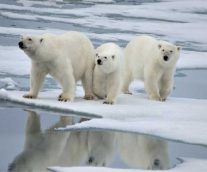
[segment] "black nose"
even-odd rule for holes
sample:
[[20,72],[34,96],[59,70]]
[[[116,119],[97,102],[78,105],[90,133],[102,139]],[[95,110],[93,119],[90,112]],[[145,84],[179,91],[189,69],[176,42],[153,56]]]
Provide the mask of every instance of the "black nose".
[[168,61],[169,57],[167,56],[165,56],[163,57],[164,61]]
[[102,63],[101,59],[98,59],[97,62],[100,66]]
[[23,42],[19,42],[19,44],[18,42],[19,48],[23,49]]

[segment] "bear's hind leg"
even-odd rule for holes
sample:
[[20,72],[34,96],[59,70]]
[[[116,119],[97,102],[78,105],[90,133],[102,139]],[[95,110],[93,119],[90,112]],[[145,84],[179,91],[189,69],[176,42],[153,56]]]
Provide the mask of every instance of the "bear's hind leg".
[[129,86],[132,80],[132,78],[130,74],[126,74],[125,73],[124,80],[122,88],[122,92],[125,94],[131,94],[133,93],[129,92]]
[[90,100],[94,99],[94,95],[92,90],[93,86],[92,87],[93,83],[93,70],[92,66],[91,68],[89,67],[82,78],[82,83],[85,93],[84,99],[89,100]]

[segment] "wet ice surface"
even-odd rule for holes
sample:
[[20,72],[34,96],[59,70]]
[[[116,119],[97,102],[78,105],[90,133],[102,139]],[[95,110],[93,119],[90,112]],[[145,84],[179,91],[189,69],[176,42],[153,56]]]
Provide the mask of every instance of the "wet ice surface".
[[[104,0],[98,1],[94,0],[66,1],[59,0],[35,1],[20,0],[16,1],[10,0],[1,0],[0,5],[0,88],[24,91],[29,89],[29,81],[30,61],[16,46],[20,34],[39,34],[47,32],[60,33],[70,30],[74,30],[84,32],[89,36],[96,47],[105,42],[112,41],[123,47],[136,35],[148,34],[153,36],[173,42],[183,47],[175,78],[175,86],[172,97],[181,97],[203,99],[207,99],[207,93],[206,89],[207,83],[205,79],[207,74],[207,37],[206,33],[207,27],[207,2],[203,0],[193,1],[182,1],[178,0],[165,2],[149,0],[145,1],[138,1]],[[63,158],[65,155],[60,154],[62,150],[68,150],[64,146],[65,139],[69,139],[68,132],[61,135],[49,133],[49,137],[45,132],[39,137],[32,136],[28,138],[29,145],[33,146],[31,151],[25,151],[24,145],[25,141],[25,131],[28,120],[30,118],[38,123],[39,118],[32,112],[23,111],[25,107],[21,107],[11,104],[0,103],[0,135],[2,139],[0,141],[0,161],[0,171],[7,171],[9,164],[13,163],[9,169],[19,169],[15,171],[23,172],[34,167],[36,171],[44,169],[48,166],[60,166],[64,164],[70,166],[74,163],[84,165],[89,159],[89,154],[84,151],[85,147],[82,144],[77,150],[83,149],[76,154],[84,153],[83,160],[79,157],[75,160],[68,158]],[[207,158],[206,148],[202,147],[170,142],[168,143],[169,149],[169,154],[171,166],[177,163],[176,157],[183,157]],[[114,156],[108,155],[115,158],[109,166],[119,168],[141,168],[145,163],[138,164],[139,158],[135,158],[135,162],[127,160],[123,161],[123,157],[127,158],[127,155],[120,154],[117,149]],[[42,130],[46,130],[59,120],[61,114],[57,114],[46,112],[37,113],[40,114]],[[47,78],[44,84],[43,91],[54,89],[60,89],[60,87],[52,78]],[[44,136],[52,140],[62,140],[56,145],[46,145]],[[130,139],[130,134],[126,135],[116,134],[116,138],[124,138]],[[133,88],[139,92],[143,92],[143,85],[141,84]],[[40,154],[45,146],[48,153]],[[76,117],[75,122],[79,122],[82,118]],[[62,156],[62,160],[54,158],[58,156]],[[85,142],[90,137],[84,137]],[[115,148],[120,146],[117,142]],[[27,166],[21,167],[25,162]],[[72,146],[78,145],[73,142]],[[132,138],[141,137],[137,135]],[[106,151],[111,150],[110,146]],[[30,158],[24,158],[29,155]],[[69,156],[74,158],[77,156]]]
[[63,127],[67,125],[71,125],[89,120],[91,120],[83,116],[67,115],[37,110],[25,109],[18,107],[14,108],[11,104],[5,103],[1,105],[0,126],[1,144],[0,151],[2,155],[0,159],[0,171],[7,171],[8,167],[10,171],[19,172],[25,172],[29,170],[38,171],[46,171],[47,166],[87,166],[91,165],[96,166],[104,166],[116,168],[137,168],[162,169],[169,168],[181,162],[176,157],[207,158],[207,148],[202,146],[170,142],[165,140],[161,140],[154,137],[128,133],[101,131],[60,132],[54,131],[53,128]]

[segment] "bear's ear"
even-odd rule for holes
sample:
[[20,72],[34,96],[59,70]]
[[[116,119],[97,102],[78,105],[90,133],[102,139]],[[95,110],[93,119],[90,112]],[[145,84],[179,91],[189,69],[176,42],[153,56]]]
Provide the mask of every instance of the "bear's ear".
[[40,43],[42,43],[43,39],[42,37],[40,40]]
[[181,47],[179,46],[177,46],[177,50],[180,51],[181,49]]
[[160,44],[158,44],[158,48],[161,49],[162,45]]
[[111,59],[115,59],[115,55],[110,56],[113,58]]

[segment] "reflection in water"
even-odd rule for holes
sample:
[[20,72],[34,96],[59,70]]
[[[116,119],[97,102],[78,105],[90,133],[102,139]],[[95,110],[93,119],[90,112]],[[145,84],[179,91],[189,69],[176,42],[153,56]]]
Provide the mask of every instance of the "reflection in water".
[[46,172],[46,167],[57,164],[60,157],[61,156],[67,141],[69,134],[68,132],[60,133],[54,132],[54,128],[67,126],[65,125],[70,124],[72,124],[72,121],[70,117],[60,117],[59,121],[44,132],[41,129],[40,119],[36,112],[30,111],[28,111],[28,115],[27,122],[25,130],[25,141],[24,148],[23,152],[18,155],[10,165],[8,171],[15,172],[43,171],[44,169]]
[[[153,169],[165,169],[169,168],[169,160],[168,156],[167,143],[154,138],[133,134],[103,131],[86,131],[64,132],[60,132],[54,131],[54,128],[63,127],[67,125],[71,125],[75,122],[74,117],[66,116],[61,116],[58,122],[45,131],[41,130],[40,118],[35,111],[27,111],[28,114],[25,132],[25,142],[24,149],[12,162],[9,167],[10,172],[29,172],[37,171],[46,172],[47,166],[83,166],[87,165],[98,166],[111,166],[117,151],[123,162],[129,166],[134,168]],[[82,122],[89,119],[82,118],[77,122]]]
[[166,169],[170,168],[170,166],[168,152],[167,142],[165,141],[146,136],[135,134],[117,133],[117,138],[118,148],[120,155],[121,159],[125,162],[130,166],[135,168],[150,169],[156,170],[159,169]]

